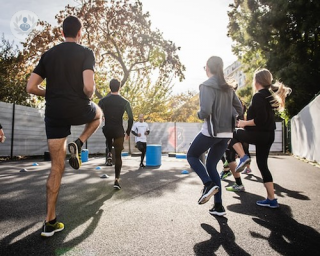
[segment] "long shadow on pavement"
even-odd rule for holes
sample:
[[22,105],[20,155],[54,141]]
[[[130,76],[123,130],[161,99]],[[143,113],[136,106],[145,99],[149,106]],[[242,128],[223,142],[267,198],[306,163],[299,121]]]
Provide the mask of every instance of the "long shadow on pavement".
[[[257,229],[248,230],[253,238],[254,238],[267,240],[271,248],[273,249],[282,255],[312,255],[318,253],[318,241],[320,241],[320,234],[315,229],[297,222],[293,217],[291,209],[288,205],[282,204],[281,203],[280,208],[276,209],[265,208],[258,206],[253,207],[248,204],[252,204],[261,199],[261,197],[248,192],[240,194],[238,198],[241,203],[228,206],[227,209],[234,212],[241,214],[252,216],[253,222],[269,230],[271,235],[266,236],[256,231]],[[291,193],[287,191],[289,195]],[[253,227],[250,223],[250,227]]]
[[201,226],[207,233],[211,235],[211,237],[209,240],[199,243],[194,246],[194,250],[195,254],[200,256],[207,255],[214,255],[214,252],[218,250],[221,245],[229,255],[251,255],[246,252],[239,246],[236,244],[234,232],[232,230],[228,225],[228,219],[224,217],[214,217],[218,222],[220,227],[220,231],[218,231],[213,227],[207,224],[202,223]]
[[[10,233],[3,234],[0,243],[0,255],[62,255],[72,249],[94,233],[103,213],[102,206],[116,194],[116,198],[109,203],[111,207],[116,207],[117,204],[134,198],[140,196],[147,196],[150,191],[159,190],[156,196],[161,196],[166,190],[166,184],[185,178],[180,176],[181,168],[170,168],[170,170],[165,170],[166,174],[165,178],[161,172],[153,172],[150,169],[147,176],[143,175],[146,171],[134,169],[124,171],[121,176],[122,180],[121,185],[126,188],[117,192],[113,188],[113,179],[100,179],[98,173],[93,171],[88,167],[79,176],[75,176],[76,182],[63,182],[68,178],[78,174],[77,173],[66,171],[63,178],[59,198],[57,211],[59,220],[65,223],[65,230],[57,234],[50,238],[44,238],[40,237],[41,227],[38,220],[42,217],[45,207],[45,184],[49,170],[47,169],[42,171],[22,173],[2,173],[9,178],[0,182],[1,194],[17,193],[20,196],[14,197],[1,198],[1,208],[0,213],[1,221],[11,222],[14,223],[14,219],[23,219],[23,223],[29,223],[26,225],[12,226]],[[85,226],[81,233],[74,231],[81,226]],[[114,174],[114,169],[109,169],[110,176]],[[91,178],[95,179],[93,185]],[[87,182],[88,178],[92,182]]]
[[[320,235],[315,229],[297,222],[293,217],[290,206],[281,204],[279,209],[275,209],[263,208],[259,206],[253,205],[255,202],[262,199],[261,197],[251,193],[239,192],[235,194],[240,203],[228,206],[227,209],[237,213],[252,216],[253,223],[248,224],[249,229],[249,234],[255,239],[262,239],[267,240],[272,249],[282,255],[307,255],[318,254],[318,241],[320,241]],[[228,225],[228,219],[224,217],[214,217],[220,225],[220,230],[216,230],[213,226],[206,224],[201,224],[201,226],[206,232],[212,236],[209,240],[199,243],[194,246],[194,250],[195,254],[200,256],[205,255],[214,255],[221,245],[229,255],[250,255],[235,242],[235,236],[233,231]],[[302,194],[304,192],[289,190],[275,183],[275,192],[278,197],[284,197],[285,194],[290,197],[300,200],[310,200],[310,198]],[[258,232],[253,228],[256,224],[269,230],[271,235],[266,236]],[[247,180],[260,183],[263,183],[261,178],[252,174],[248,174],[245,178]],[[232,185],[234,182],[230,180],[225,180],[228,186]]]
[[[310,200],[310,198],[302,194],[304,192],[300,191],[297,191],[289,190],[281,186],[276,183],[274,183],[275,195],[278,197],[284,197],[283,193],[290,197],[301,200]],[[243,179],[247,180],[260,183],[263,184],[263,182],[262,178],[252,174],[249,174]]]

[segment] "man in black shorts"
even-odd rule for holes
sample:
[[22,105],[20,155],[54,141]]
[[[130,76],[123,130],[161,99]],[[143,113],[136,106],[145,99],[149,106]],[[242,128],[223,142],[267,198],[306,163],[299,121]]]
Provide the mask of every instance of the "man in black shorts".
[[[129,102],[119,94],[121,86],[119,81],[113,78],[110,82],[110,86],[111,92],[105,97],[99,101],[99,105],[103,111],[105,123],[105,125],[103,128],[103,132],[106,138],[106,164],[108,164],[108,159],[112,158],[112,146],[114,146],[115,154],[115,177],[114,188],[120,190],[121,188],[119,182],[122,165],[121,151],[123,150],[124,137],[128,140],[133,122],[133,116],[131,107]],[[128,116],[128,126],[125,133],[123,126],[123,117],[125,111]]]
[[[56,204],[61,183],[62,176],[65,168],[66,148],[67,136],[71,134],[71,125],[85,125],[84,131],[77,140],[68,144],[68,149],[71,154],[69,161],[70,165],[75,169],[79,169],[81,165],[81,159],[80,157],[82,144],[95,132],[101,123],[102,111],[91,99],[95,91],[94,74],[95,59],[92,50],[79,44],[81,37],[81,22],[77,17],[69,16],[63,21],[63,35],[65,38],[65,42],[55,46],[43,54],[38,64],[31,75],[26,88],[28,93],[40,96],[44,96],[46,100],[45,119],[46,134],[48,141],[48,146],[51,158],[51,170],[46,184],[47,190],[47,214],[46,219],[43,225],[41,236],[50,237],[55,233],[64,229],[64,223],[57,222],[56,213]],[[41,82],[46,78],[46,88],[41,87]]]

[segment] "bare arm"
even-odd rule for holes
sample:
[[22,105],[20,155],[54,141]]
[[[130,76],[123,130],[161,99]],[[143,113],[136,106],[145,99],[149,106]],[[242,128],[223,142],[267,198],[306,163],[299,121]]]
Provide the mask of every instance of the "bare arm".
[[95,91],[94,73],[92,70],[91,70],[88,69],[83,71],[83,76],[84,86],[83,90],[84,92],[88,97],[90,99],[92,98]]
[[26,87],[26,91],[31,94],[33,94],[39,96],[45,96],[46,92],[46,89],[41,86],[40,85],[43,80],[43,78],[37,74],[36,73],[32,73],[29,79]]

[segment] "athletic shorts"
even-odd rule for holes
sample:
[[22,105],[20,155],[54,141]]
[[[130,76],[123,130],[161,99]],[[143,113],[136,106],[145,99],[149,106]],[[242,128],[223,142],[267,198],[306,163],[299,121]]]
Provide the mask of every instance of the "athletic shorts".
[[64,138],[71,134],[71,126],[76,125],[81,125],[89,123],[93,121],[96,115],[96,105],[91,102],[90,105],[87,105],[84,111],[79,115],[72,118],[66,119],[52,119],[48,117],[45,117],[45,127],[46,131],[47,139],[55,139]]

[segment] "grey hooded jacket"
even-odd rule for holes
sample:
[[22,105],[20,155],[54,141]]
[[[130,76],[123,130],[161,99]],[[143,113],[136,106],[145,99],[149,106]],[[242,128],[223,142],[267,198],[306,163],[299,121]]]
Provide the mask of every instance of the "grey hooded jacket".
[[235,109],[239,116],[244,111],[241,104],[233,89],[223,90],[218,84],[218,80],[216,76],[211,76],[207,81],[203,82],[200,86],[200,109],[198,113],[199,119],[207,121],[208,130],[211,137],[215,137],[219,133],[232,133],[235,127],[234,124],[235,121],[234,110]]

